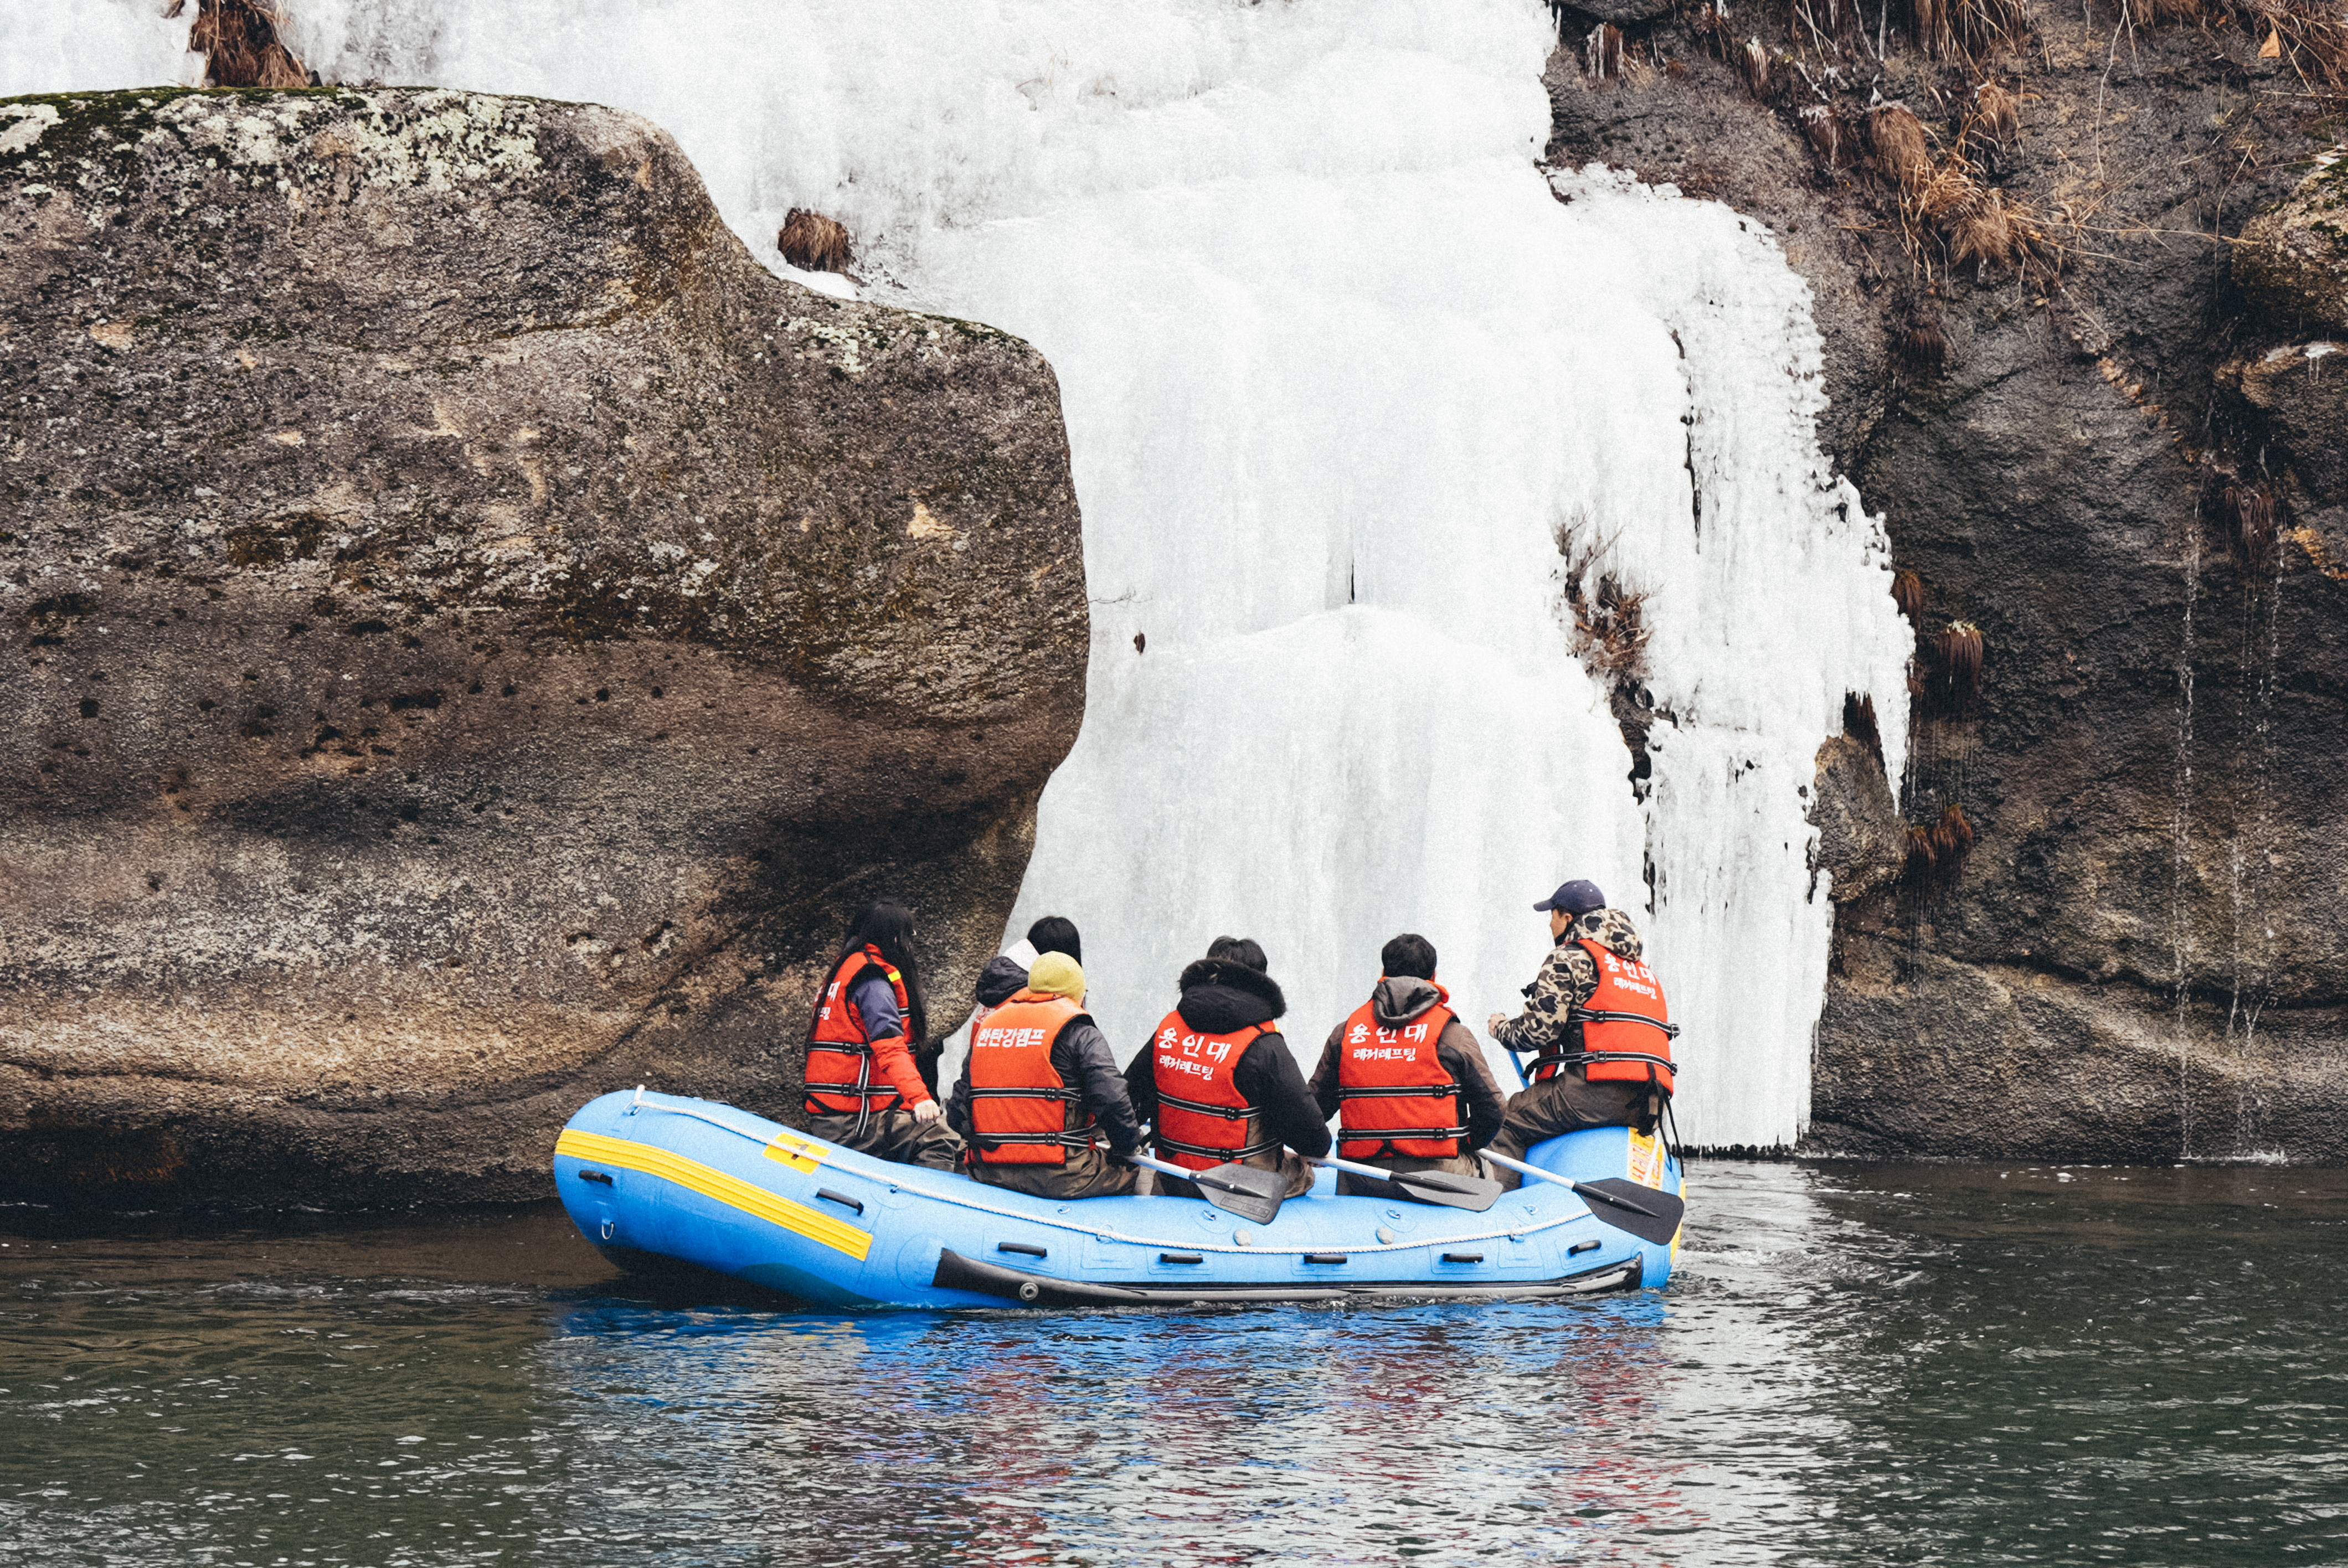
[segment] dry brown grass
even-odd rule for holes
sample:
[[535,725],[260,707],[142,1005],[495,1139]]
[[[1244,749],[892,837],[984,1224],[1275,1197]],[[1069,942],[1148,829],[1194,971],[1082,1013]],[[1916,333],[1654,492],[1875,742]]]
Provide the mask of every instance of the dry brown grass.
[[1945,61],[1972,61],[2022,45],[2029,25],[2023,0],[1909,0],[1909,20],[1916,46],[1930,58]]
[[1567,565],[1562,580],[1566,605],[1572,617],[1571,647],[1586,671],[1617,683],[1641,679],[1646,671],[1646,647],[1652,632],[1643,623],[1644,592],[1628,589],[1601,564],[1612,546],[1612,536],[1593,540],[1585,525],[1569,523],[1559,529],[1555,542]]
[[1975,844],[1975,832],[1961,804],[1952,802],[1944,805],[1940,817],[1931,829],[1936,863],[1945,875],[1952,875]]
[[1771,63],[1768,51],[1756,36],[1747,39],[1739,55],[1739,66],[1749,91],[1756,98],[1766,97],[1770,76]]
[[[1901,186],[1898,217],[1903,241],[1919,271],[1929,278],[1947,268],[1971,265],[1979,272],[2007,265],[2048,284],[2057,280],[2067,253],[2054,218],[1983,180],[1981,170],[1960,149],[1936,163],[1907,166],[1910,179]],[[1969,120],[1959,141],[1972,134],[1974,124]]]
[[2334,95],[2348,87],[2348,14],[2336,5],[2327,6],[2313,0],[2251,0],[2236,13],[2238,21],[2262,34],[2306,85]]
[[786,223],[778,235],[778,245],[785,260],[801,271],[845,272],[852,259],[849,232],[839,222],[808,210],[794,208],[788,212]]
[[1955,34],[1950,20],[1947,0],[1910,0],[1910,19],[1915,39],[1928,57],[1946,59],[1956,52]]
[[1896,573],[1892,583],[1891,595],[1900,613],[1913,624],[1925,608],[1926,590],[1920,574],[1910,569]]
[[1937,856],[1931,827],[1910,824],[1906,830],[1903,879],[1920,892],[1928,890],[1935,881]]
[[2261,41],[2260,53],[2281,58],[2310,90],[2333,97],[2348,91],[2348,12],[2328,0],[2240,0],[2223,5],[2217,0],[2122,0],[2123,24],[2129,28],[2188,26],[2240,27]]
[[2020,128],[2020,99],[2018,95],[1993,80],[1984,79],[1975,87],[1973,124],[1978,130],[2002,144],[2017,134]]
[[1952,27],[1963,53],[1972,58],[1983,57],[1997,51],[2019,47],[2024,44],[2029,23],[2023,0],[1957,0],[1952,14]]
[[1879,106],[1869,114],[1869,126],[1872,164],[1878,173],[1906,192],[1913,192],[1931,177],[1932,162],[1928,138],[1921,120],[1902,104],[1890,103]]
[[1946,231],[1951,259],[1954,264],[1999,265],[2016,261],[2025,252],[2027,240],[2016,231],[2013,211],[2008,208],[2003,192],[1992,188],[1977,190],[1950,223]]
[[1871,694],[1847,692],[1843,712],[1843,729],[1846,736],[1860,744],[1874,760],[1879,770],[1885,767],[1879,721]]
[[1941,631],[1937,640],[1938,672],[1947,713],[1959,718],[1970,717],[1977,707],[1982,690],[1985,660],[1985,641],[1980,629],[1969,622],[1953,620]]
[[1838,169],[1849,168],[1856,162],[1858,154],[1848,123],[1835,106],[1822,103],[1804,107],[1797,112],[1806,138],[1829,167]]
[[1898,331],[1894,344],[1900,370],[1905,379],[1914,384],[1936,380],[1945,373],[1950,345],[1939,319],[1927,315],[1912,318],[1905,327]]
[[1591,29],[1584,42],[1584,67],[1586,75],[1596,79],[1606,79],[1621,75],[1623,63],[1623,36],[1620,28],[1610,24],[1601,23]]
[[1637,680],[1645,674],[1646,646],[1653,632],[1643,625],[1644,593],[1625,589],[1611,573],[1601,576],[1594,594],[1585,592],[1579,578],[1569,579],[1568,601],[1574,617],[1573,651],[1588,671],[1612,681]]
[[[191,27],[189,49],[207,56],[205,87],[288,88],[311,86],[311,74],[279,38],[283,15],[270,0],[200,0],[198,16]],[[177,15],[182,7],[175,1],[168,14]]]
[[2260,572],[2272,570],[2277,562],[2280,532],[2276,493],[2271,485],[2262,482],[2255,484],[2229,484],[2223,494],[2222,526],[2230,553],[2246,569]]
[[1975,841],[1975,831],[1960,804],[1952,802],[1943,805],[1940,816],[1929,829],[1933,860],[1929,871],[1940,892],[1944,894],[1955,888]]

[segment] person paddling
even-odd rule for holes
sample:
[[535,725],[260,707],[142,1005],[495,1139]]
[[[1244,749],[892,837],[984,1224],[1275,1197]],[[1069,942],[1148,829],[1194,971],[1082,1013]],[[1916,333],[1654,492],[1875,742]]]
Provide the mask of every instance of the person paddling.
[[[1322,1114],[1341,1116],[1338,1153],[1343,1158],[1398,1172],[1446,1171],[1478,1175],[1482,1167],[1471,1155],[1489,1143],[1502,1123],[1504,1102],[1472,1030],[1451,1010],[1448,993],[1436,981],[1437,956],[1432,944],[1416,934],[1403,934],[1384,944],[1379,981],[1368,999],[1330,1033],[1311,1083]],[[1412,1195],[1393,1184],[1343,1173],[1338,1178],[1340,1193],[1395,1199]]]
[[[1491,1038],[1514,1054],[1532,1053],[1529,1086],[1509,1099],[1500,1130],[1488,1146],[1494,1153],[1519,1161],[1534,1143],[1582,1128],[1623,1125],[1652,1132],[1673,1088],[1670,1042],[1674,1035],[1659,982],[1642,960],[1642,938],[1626,913],[1608,907],[1599,887],[1586,880],[1573,880],[1532,907],[1548,915],[1553,948],[1525,992],[1529,1006],[1514,1020],[1496,1011],[1487,1022]],[[1513,1188],[1520,1178],[1501,1169],[1496,1177]]]
[[1138,1124],[1107,1042],[1082,1006],[1086,986],[1080,965],[1064,953],[1050,952],[1034,960],[1023,987],[974,1023],[969,1055],[948,1105],[947,1122],[968,1142],[971,1173],[982,1182],[1053,1198],[1082,1198],[1132,1191],[1139,1172],[1109,1157],[1132,1153],[1138,1146]]
[[956,1168],[962,1141],[942,1122],[942,1109],[916,1067],[911,1045],[926,1035],[926,1015],[915,958],[913,917],[908,909],[884,900],[860,910],[817,1003],[809,1024],[803,1107],[811,1132],[826,1140],[880,1159],[942,1170]]
[[[1224,937],[1210,945],[1206,957],[1186,967],[1179,979],[1182,999],[1127,1069],[1126,1083],[1135,1113],[1154,1122],[1153,1141],[1158,1157],[1197,1172],[1233,1160],[1285,1175],[1291,1197],[1310,1189],[1313,1173],[1298,1155],[1323,1156],[1331,1145],[1324,1117],[1313,1099],[1282,1036],[1272,1025],[1285,1011],[1284,997],[1269,974],[1266,955],[1254,940]],[[1158,1190],[1169,1195],[1200,1196],[1189,1182],[1160,1177]]]

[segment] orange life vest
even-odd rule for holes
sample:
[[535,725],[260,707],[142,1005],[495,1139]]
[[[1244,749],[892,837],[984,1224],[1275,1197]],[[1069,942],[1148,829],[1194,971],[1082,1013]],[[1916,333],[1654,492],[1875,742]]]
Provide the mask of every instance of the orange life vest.
[[866,1025],[850,993],[868,971],[878,970],[891,984],[902,1016],[910,1015],[910,999],[901,975],[885,960],[877,946],[868,945],[843,957],[822,993],[811,1025],[804,1079],[807,1092],[803,1110],[809,1115],[849,1114],[895,1110],[903,1103],[894,1084],[883,1075],[875,1082],[875,1061]]
[[973,1159],[982,1163],[1066,1163],[1068,1149],[1093,1146],[1099,1137],[1094,1117],[1081,1107],[1081,1092],[1069,1087],[1051,1063],[1052,1048],[1066,1026],[1090,1017],[1067,998],[1024,989],[986,1015],[973,1030],[968,1067]]
[[1365,1002],[1350,1015],[1341,1038],[1338,1073],[1342,1157],[1359,1160],[1393,1156],[1437,1159],[1457,1155],[1467,1131],[1459,1097],[1461,1087],[1440,1063],[1437,1043],[1455,1015],[1447,1009],[1448,993],[1437,987],[1441,1001],[1395,1029],[1377,1023],[1372,1002]]
[[1644,963],[1623,958],[1592,939],[1580,938],[1576,943],[1591,955],[1599,980],[1590,998],[1568,1010],[1571,1034],[1563,1049],[1535,1058],[1532,1075],[1536,1082],[1554,1076],[1567,1065],[1581,1065],[1587,1081],[1651,1081],[1669,1095],[1675,1085],[1670,1042],[1680,1030],[1668,1021],[1668,1009],[1659,981]]
[[1257,1111],[1238,1091],[1232,1077],[1239,1061],[1252,1040],[1272,1030],[1269,1024],[1249,1025],[1231,1033],[1207,1034],[1186,1024],[1178,1011],[1169,1013],[1153,1038],[1153,1068],[1158,1104],[1153,1138],[1159,1157],[1195,1171],[1281,1148],[1279,1138],[1262,1138]]

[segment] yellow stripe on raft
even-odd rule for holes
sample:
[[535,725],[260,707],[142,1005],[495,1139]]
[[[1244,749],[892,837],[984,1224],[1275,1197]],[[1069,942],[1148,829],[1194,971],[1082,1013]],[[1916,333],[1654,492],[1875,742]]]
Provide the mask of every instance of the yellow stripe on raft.
[[648,1144],[566,1128],[558,1138],[555,1153],[643,1173],[667,1181],[860,1260],[867,1258],[872,1241],[870,1234],[728,1173]]

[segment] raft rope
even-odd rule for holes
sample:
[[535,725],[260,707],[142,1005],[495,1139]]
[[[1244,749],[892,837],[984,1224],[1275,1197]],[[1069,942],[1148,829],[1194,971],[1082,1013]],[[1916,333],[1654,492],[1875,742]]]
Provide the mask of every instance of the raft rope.
[[[888,1184],[923,1197],[1001,1218],[1056,1228],[1101,1240],[1169,1250],[1269,1255],[1329,1251],[1327,1241],[1295,1246],[1231,1245],[1138,1236],[1055,1218],[1040,1217],[891,1179]],[[1501,1229],[1388,1244],[1346,1245],[1346,1253],[1364,1255],[1414,1251],[1431,1246],[1519,1238],[1592,1216],[1586,1204],[1581,1211]],[[770,1135],[748,1130],[698,1110],[646,1101],[643,1084],[624,1114],[633,1116],[644,1109],[695,1119],[764,1145],[772,1141]]]

